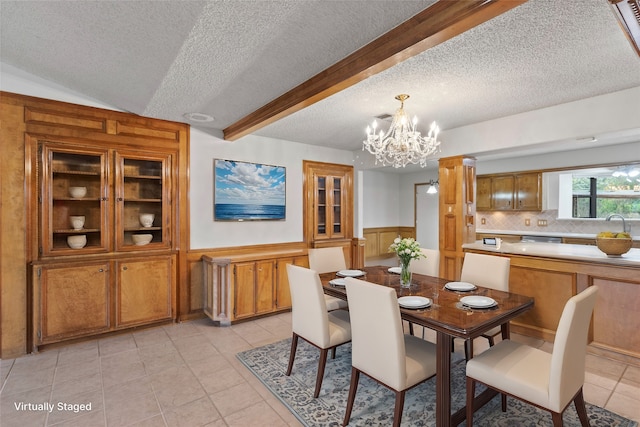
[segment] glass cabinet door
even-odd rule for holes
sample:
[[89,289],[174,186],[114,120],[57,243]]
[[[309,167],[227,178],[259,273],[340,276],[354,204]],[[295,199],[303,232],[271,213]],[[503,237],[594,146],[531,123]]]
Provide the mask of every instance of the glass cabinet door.
[[315,179],[316,191],[315,234],[314,238],[321,239],[339,238],[344,236],[344,230],[343,191],[343,177],[329,176],[322,176],[318,175]]
[[39,250],[42,256],[69,255],[76,253],[89,253],[108,251],[107,213],[108,209],[108,185],[107,181],[108,159],[107,150],[94,150],[51,143],[41,143],[40,148],[41,152],[40,197],[42,213],[40,219],[41,246]]
[[116,250],[132,250],[158,248],[167,248],[171,247],[169,227],[171,223],[170,194],[170,170],[171,155],[141,156],[134,153],[116,152],[116,178],[115,185],[116,203],[115,207],[116,227]]

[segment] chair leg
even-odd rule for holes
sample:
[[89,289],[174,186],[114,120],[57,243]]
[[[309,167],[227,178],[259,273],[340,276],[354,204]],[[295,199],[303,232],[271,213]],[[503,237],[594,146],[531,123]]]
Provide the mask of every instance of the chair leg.
[[490,336],[488,337],[487,337],[489,344],[490,347],[495,345],[495,343],[494,336]]
[[358,385],[359,377],[360,372],[356,368],[352,367],[351,376],[350,388],[349,390],[348,399],[343,426],[348,425],[353,406]]
[[501,406],[502,412],[506,412],[507,410],[507,395],[503,393],[501,395]]
[[409,331],[410,335],[414,336],[414,332],[413,323],[409,322],[408,322],[409,326]]
[[579,391],[574,400],[574,402],[582,427],[589,427],[589,423],[584,399],[582,387]]
[[329,350],[327,349],[321,349],[319,361],[316,381],[316,385],[314,393],[314,398],[318,397],[320,392],[323,379],[326,362]]
[[394,412],[393,427],[400,427],[402,416],[406,390],[396,392],[395,407]]
[[473,339],[466,339],[464,345],[465,343],[465,358],[467,361],[471,359],[473,356]]
[[563,422],[562,413],[552,412],[552,416],[553,424],[554,427],[561,427],[563,426]]
[[475,394],[475,381],[472,377],[467,377],[466,380],[466,427],[473,427],[473,416],[474,412],[473,405]]
[[336,355],[336,351],[337,347],[334,347],[331,349],[332,353],[331,358],[334,359],[335,359]]
[[298,336],[297,334],[293,333],[289,360],[288,367],[286,372],[286,376],[290,376],[294,362],[296,350],[297,350]]

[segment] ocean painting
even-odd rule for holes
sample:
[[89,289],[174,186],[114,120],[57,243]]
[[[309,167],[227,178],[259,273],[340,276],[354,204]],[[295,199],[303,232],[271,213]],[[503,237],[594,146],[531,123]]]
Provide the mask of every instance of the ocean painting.
[[284,220],[286,216],[286,171],[284,167],[259,164],[245,162],[215,159],[214,164],[214,220],[219,221],[279,220]]

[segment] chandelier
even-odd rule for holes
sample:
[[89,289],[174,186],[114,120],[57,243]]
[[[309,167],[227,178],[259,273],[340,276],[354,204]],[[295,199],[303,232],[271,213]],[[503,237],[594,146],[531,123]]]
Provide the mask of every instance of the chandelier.
[[367,138],[363,143],[363,152],[365,148],[376,157],[376,163],[381,162],[384,166],[391,165],[395,168],[404,167],[409,163],[418,164],[422,167],[426,166],[427,158],[439,150],[440,142],[436,140],[440,129],[433,121],[426,137],[422,137],[420,132],[416,131],[417,116],[411,122],[403,108],[405,100],[410,97],[406,93],[394,97],[402,103],[400,107],[394,114],[391,125],[385,134],[382,130],[376,135],[377,121],[373,122],[372,127],[366,128]]

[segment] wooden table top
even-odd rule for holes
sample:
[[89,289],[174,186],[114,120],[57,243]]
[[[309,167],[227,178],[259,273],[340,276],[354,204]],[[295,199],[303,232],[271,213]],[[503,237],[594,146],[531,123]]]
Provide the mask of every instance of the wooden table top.
[[[450,280],[424,275],[412,274],[412,286],[408,289],[400,288],[400,278],[398,274],[390,273],[387,266],[378,266],[364,268],[365,276],[357,278],[370,282],[395,288],[398,296],[422,296],[432,299],[432,306],[422,309],[406,309],[401,307],[401,314],[403,319],[455,337],[465,338],[474,338],[489,330],[510,320],[533,307],[535,301],[531,297],[480,287],[472,291],[466,292],[450,291],[443,286]],[[494,299],[498,303],[495,307],[483,309],[472,309],[465,306],[460,302],[460,298],[471,295],[486,296]],[[337,277],[335,273],[326,273],[320,275],[325,293],[347,300],[345,287],[333,286],[328,282]]]

